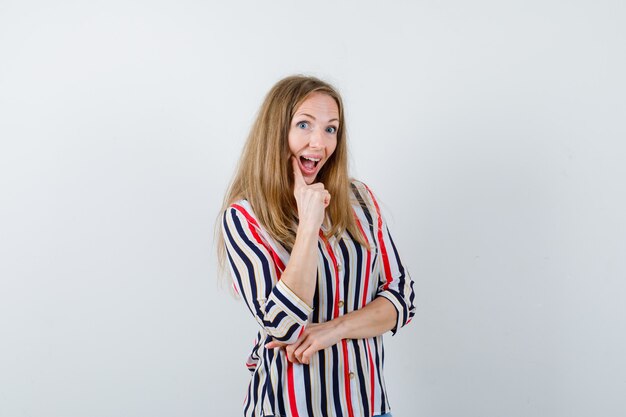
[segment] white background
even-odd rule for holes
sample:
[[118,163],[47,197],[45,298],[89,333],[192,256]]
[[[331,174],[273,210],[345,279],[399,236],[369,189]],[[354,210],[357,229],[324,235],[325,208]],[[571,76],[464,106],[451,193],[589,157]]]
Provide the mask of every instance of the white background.
[[246,307],[217,286],[212,238],[214,221],[249,128],[264,95],[278,79],[296,72],[316,75],[334,83],[345,96],[353,174],[370,185],[383,201],[393,235],[415,281],[417,314],[411,325],[386,340],[388,387],[395,417],[622,416],[626,413],[626,189],[626,47],[626,7],[624,1],[370,1],[142,1],[0,1],[0,417],[239,416],[248,378],[244,364],[256,331]]

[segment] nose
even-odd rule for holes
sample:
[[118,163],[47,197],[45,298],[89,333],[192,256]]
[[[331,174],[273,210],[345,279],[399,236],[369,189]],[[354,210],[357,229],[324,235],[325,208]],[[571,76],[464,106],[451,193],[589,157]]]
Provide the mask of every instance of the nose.
[[311,133],[309,137],[309,146],[312,148],[322,148],[323,146],[323,133],[322,129],[318,128],[314,128]]

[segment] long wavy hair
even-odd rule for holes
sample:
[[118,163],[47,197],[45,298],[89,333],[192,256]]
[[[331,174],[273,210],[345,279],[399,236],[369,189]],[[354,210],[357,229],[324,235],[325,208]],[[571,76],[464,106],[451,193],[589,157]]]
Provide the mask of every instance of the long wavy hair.
[[295,241],[297,226],[297,208],[293,191],[294,184],[293,171],[290,159],[291,153],[288,143],[288,136],[291,122],[295,112],[302,102],[311,94],[315,92],[326,94],[333,98],[337,104],[339,112],[339,120],[336,149],[317,175],[316,181],[323,183],[331,195],[330,203],[326,210],[328,227],[326,236],[339,236],[347,230],[355,240],[364,245],[367,245],[357,226],[351,205],[350,178],[348,174],[348,157],[343,103],[341,97],[335,88],[327,83],[314,77],[297,75],[285,78],[276,83],[266,96],[246,141],[235,175],[225,196],[216,227],[218,260],[221,272],[224,268],[226,256],[223,236],[221,232],[221,221],[223,212],[234,202],[245,199],[249,202],[261,226],[277,241],[290,251]]

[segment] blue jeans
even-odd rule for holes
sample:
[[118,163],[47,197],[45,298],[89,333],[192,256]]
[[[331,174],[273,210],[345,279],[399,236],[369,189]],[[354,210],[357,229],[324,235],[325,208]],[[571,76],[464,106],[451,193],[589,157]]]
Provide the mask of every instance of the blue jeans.
[[374,416],[375,417],[392,417],[392,414],[390,413],[386,413],[382,415]]

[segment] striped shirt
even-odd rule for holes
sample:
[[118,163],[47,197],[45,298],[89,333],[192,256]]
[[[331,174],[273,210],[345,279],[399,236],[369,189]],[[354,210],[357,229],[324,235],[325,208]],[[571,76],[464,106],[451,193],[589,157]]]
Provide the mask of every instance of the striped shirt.
[[390,411],[383,373],[384,351],[382,336],[364,339],[346,339],[313,355],[308,365],[290,363],[283,349],[265,349],[264,345],[274,339],[289,344],[295,342],[307,324],[325,322],[363,307],[377,297],[384,297],[391,302],[397,311],[397,321],[392,333],[411,321],[415,311],[413,283],[399,256],[394,243],[372,192],[361,182],[353,181],[351,187],[354,199],[352,204],[358,227],[368,243],[369,249],[354,241],[347,230],[340,238],[326,238],[321,230],[318,240],[318,263],[317,282],[312,309],[280,280],[281,274],[289,260],[290,253],[260,226],[249,203],[245,199],[230,205],[223,215],[223,231],[228,259],[235,289],[243,298],[260,327],[255,344],[246,364],[252,375],[244,403],[244,416],[343,416],[350,417],[379,415]]

